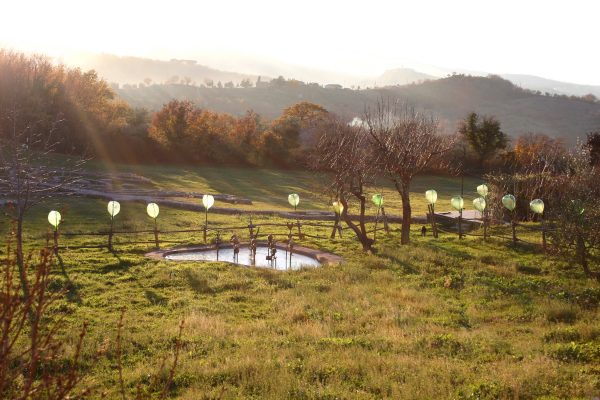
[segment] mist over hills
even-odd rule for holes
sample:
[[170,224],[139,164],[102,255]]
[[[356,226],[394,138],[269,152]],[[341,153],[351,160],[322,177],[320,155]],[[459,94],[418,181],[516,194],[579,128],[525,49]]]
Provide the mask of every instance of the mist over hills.
[[367,105],[373,104],[379,99],[398,99],[433,112],[440,118],[444,130],[448,133],[455,132],[458,121],[471,111],[496,116],[501,122],[504,131],[514,137],[524,133],[545,133],[551,136],[564,138],[567,143],[573,144],[589,132],[600,127],[600,103],[562,96],[545,96],[521,88],[499,77],[476,77],[461,75],[454,76],[407,85],[358,90],[313,84],[305,84],[299,81],[278,79],[259,87],[237,88],[212,88],[178,84],[153,85],[136,87],[128,86],[118,89],[117,93],[133,106],[144,107],[155,110],[171,99],[189,99],[201,107],[239,115],[251,109],[267,118],[276,118],[287,107],[301,101],[313,102],[349,119],[362,115]]
[[[447,68],[431,66],[410,61],[403,62],[403,67],[388,70],[377,76],[356,76],[330,71],[237,55],[205,56],[201,61],[180,59],[162,60],[127,56],[123,57],[110,54],[82,54],[66,62],[85,70],[93,69],[109,82],[120,84],[131,84],[138,85],[144,81],[152,83],[184,83],[200,86],[211,80],[216,86],[220,80],[223,85],[229,81],[236,85],[246,78],[254,84],[260,75],[264,82],[279,76],[310,82],[316,82],[322,84],[340,84],[346,87],[368,88],[401,85],[442,78],[456,73],[477,76],[487,76],[490,72],[464,70],[460,68]],[[576,84],[522,74],[494,73],[523,88],[553,94],[583,96],[591,94],[600,99],[600,86]],[[207,66],[217,64],[217,68]]]
[[439,76],[436,76],[420,72],[411,68],[403,68],[394,69],[388,70],[378,77],[371,80],[364,80],[362,86],[373,87],[379,87],[399,85],[405,85],[421,81],[439,79]]
[[176,83],[187,82],[187,84],[202,85],[207,80],[213,80],[215,84],[219,81],[223,83],[230,81],[238,83],[244,79],[248,79],[254,82],[258,79],[257,75],[225,71],[199,64],[196,60],[173,59],[168,61],[128,56],[124,57],[108,54],[96,54],[79,58],[73,63],[84,70],[93,69],[108,82],[122,84],[144,84],[144,81],[152,83]]
[[[443,69],[431,70],[437,75],[425,73],[410,67],[391,69],[376,77],[353,77],[301,67],[285,66],[285,73],[279,73],[276,65],[268,63],[240,64],[240,68],[247,67],[252,73],[222,70],[209,67],[193,60],[174,60],[166,61],[102,54],[81,59],[79,66],[85,69],[95,69],[106,81],[120,83],[114,86],[119,95],[133,106],[157,110],[172,99],[188,99],[205,108],[240,115],[251,109],[267,118],[277,118],[284,108],[301,101],[313,102],[350,119],[363,113],[366,106],[374,103],[380,98],[398,99],[432,111],[439,117],[446,132],[455,132],[458,121],[471,111],[496,116],[501,122],[504,130],[513,137],[531,132],[564,138],[567,143],[573,144],[589,132],[600,127],[600,104],[592,99],[573,98],[566,95],[584,96],[590,94],[600,97],[600,87],[565,83],[527,75],[510,74],[490,77],[463,75],[449,73],[442,77]],[[282,75],[289,79],[277,78],[268,83],[272,77]],[[242,81],[246,81],[246,88],[238,87]]]
[[538,90],[543,93],[547,92],[553,94],[563,94],[579,96],[583,96],[591,94],[600,99],[600,86],[588,85],[583,85],[558,81],[531,75],[515,74],[501,74],[501,76],[519,86],[533,90]]

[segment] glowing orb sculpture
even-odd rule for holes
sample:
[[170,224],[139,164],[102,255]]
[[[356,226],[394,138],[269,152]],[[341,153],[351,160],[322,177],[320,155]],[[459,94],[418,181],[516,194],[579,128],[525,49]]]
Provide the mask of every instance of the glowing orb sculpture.
[[159,213],[159,206],[155,203],[149,203],[147,206],[147,213],[150,217],[155,219],[158,217]]

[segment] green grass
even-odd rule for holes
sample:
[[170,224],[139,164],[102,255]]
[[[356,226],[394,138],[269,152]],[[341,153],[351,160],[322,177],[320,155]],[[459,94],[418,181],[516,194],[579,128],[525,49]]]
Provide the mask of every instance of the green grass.
[[[289,210],[287,196],[291,193],[299,193],[301,200],[300,209],[330,210],[332,200],[327,193],[324,179],[311,172],[225,167],[130,166],[120,165],[89,164],[89,169],[112,170],[134,172],[154,180],[162,189],[231,194],[251,199],[254,203],[254,207],[234,206],[245,209],[262,209]],[[427,211],[427,203],[424,197],[425,191],[432,188],[437,190],[439,196],[437,210],[450,210],[450,197],[461,193],[461,183],[459,178],[423,176],[415,179],[411,189],[411,203],[415,215],[424,215]],[[388,213],[401,214],[401,203],[400,198],[392,183],[386,179],[381,179],[367,190],[369,197],[377,192],[385,195],[385,206]],[[473,178],[465,178],[465,205],[471,208],[471,200],[477,196],[475,187],[483,182]],[[232,204],[216,202],[220,206],[232,208]],[[369,201],[369,208],[375,208]]]
[[[82,368],[88,376],[83,383],[110,398],[118,398],[114,342],[120,310],[126,307],[123,355],[127,390],[133,393],[173,350],[179,320],[185,319],[182,354],[170,395],[181,399],[240,398],[263,399],[328,399],[433,398],[481,399],[512,398],[589,398],[600,394],[600,311],[600,286],[583,276],[579,268],[523,245],[514,248],[505,241],[495,240],[485,243],[479,238],[458,239],[456,235],[442,234],[438,240],[419,237],[416,225],[411,246],[400,247],[397,223],[389,237],[381,235],[374,255],[364,254],[346,229],[344,240],[306,240],[303,244],[341,254],[347,260],[340,265],[292,272],[280,272],[214,263],[181,263],[148,260],[144,255],[150,246],[116,245],[116,253],[96,249],[62,251],[52,279],[52,290],[67,290],[66,297],[53,307],[54,317],[66,317],[62,336],[67,344],[73,343],[84,320],[90,324]],[[231,185],[232,193],[252,197],[267,196],[259,207],[286,206],[286,194],[310,181],[308,174],[279,172],[209,169],[147,168],[143,171],[166,186],[224,191],[227,177],[255,182],[242,189]],[[26,228],[30,250],[42,245],[47,207],[64,208],[66,231],[90,231],[108,227],[104,201],[69,199],[32,211]],[[164,208],[158,220],[162,229],[196,227],[203,223],[203,214]],[[141,204],[123,204],[116,228],[151,228],[151,223]],[[419,192],[429,187],[452,189],[457,181],[427,177],[415,186]],[[247,223],[246,216],[210,215],[211,223],[222,226]],[[95,243],[103,239],[61,238],[61,243],[73,245]],[[104,343],[108,351],[98,362],[92,361],[95,349]],[[175,237],[185,242],[200,242],[200,235]],[[385,198],[394,210],[395,195]],[[274,183],[265,189],[258,186],[259,182]],[[283,220],[275,218],[260,218],[256,222]]]

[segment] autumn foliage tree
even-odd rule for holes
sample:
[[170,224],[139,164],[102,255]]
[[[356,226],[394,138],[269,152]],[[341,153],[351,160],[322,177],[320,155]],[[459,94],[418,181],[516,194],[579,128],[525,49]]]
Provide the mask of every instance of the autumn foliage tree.
[[[54,130],[54,138],[61,145],[55,150],[61,152],[88,152],[94,155],[107,158],[111,156],[112,138],[122,132],[132,111],[126,103],[118,99],[107,83],[98,77],[95,71],[85,72],[60,65],[55,65],[46,57],[37,55],[31,56],[0,49],[0,115],[6,115],[9,111],[18,113],[20,120],[30,128],[37,131],[50,131],[54,122],[58,119],[64,122]],[[6,132],[12,130],[12,126],[4,125],[0,131]],[[25,125],[17,127],[18,131],[24,129]]]
[[515,157],[512,161],[516,167],[523,169],[524,168],[542,169],[544,165],[556,165],[560,159],[566,157],[566,149],[564,143],[561,139],[552,138],[544,134],[540,133],[535,134],[529,133],[518,137],[515,143],[513,152]]
[[149,130],[149,137],[162,148],[165,154],[172,160],[201,164],[206,163],[285,167],[296,166],[304,154],[300,136],[306,129],[314,129],[315,123],[327,113],[323,108],[309,103],[293,106],[285,110],[281,117],[269,123],[264,122],[257,114],[251,111],[240,117],[198,108],[190,101],[172,100],[154,115]]

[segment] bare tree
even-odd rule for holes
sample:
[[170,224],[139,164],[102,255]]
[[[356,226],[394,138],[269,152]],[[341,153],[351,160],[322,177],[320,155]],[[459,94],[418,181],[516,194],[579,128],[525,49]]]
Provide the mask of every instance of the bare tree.
[[[337,118],[333,117],[324,121],[319,125],[318,132],[319,138],[312,160],[311,167],[315,170],[327,173],[330,184],[330,190],[332,194],[344,207],[340,217],[355,234],[365,251],[371,250],[373,241],[368,234],[365,222],[366,203],[367,199],[364,192],[366,185],[371,182],[376,172],[376,166],[373,162],[368,141],[368,135],[362,126],[351,126]],[[358,201],[358,224],[353,221],[349,213],[351,199]]]
[[33,124],[21,124],[17,117],[17,112],[13,111],[6,115],[0,115],[0,118],[6,118],[10,120],[12,127],[11,131],[0,131],[0,189],[5,197],[6,212],[14,224],[14,232],[16,244],[16,260],[25,298],[29,297],[28,282],[24,266],[23,233],[23,223],[28,211],[33,207],[60,194],[66,195],[79,179],[79,172],[84,161],[80,158],[73,160],[64,157],[59,164],[52,156],[53,152],[59,144],[53,134],[60,121],[56,121],[51,129],[45,132],[38,132]]
[[486,182],[492,187],[488,199],[489,209],[496,217],[501,218],[508,212],[502,205],[501,198],[508,193],[513,194],[517,200],[515,215],[517,219],[524,220],[528,219],[532,214],[529,208],[529,203],[532,199],[541,198],[547,205],[552,206],[553,198],[552,192],[555,186],[555,181],[557,177],[567,172],[569,159],[572,158],[559,140],[553,139],[541,134],[528,134],[518,138],[514,150],[508,154],[505,160],[505,164],[500,172],[491,172],[484,175]]
[[592,263],[598,265],[598,255],[600,243],[600,167],[590,165],[590,149],[584,147],[570,154],[567,172],[556,177],[553,183],[551,193],[552,206],[548,208],[548,217],[551,221],[552,228],[550,232],[551,244],[555,251],[580,264],[587,276],[600,281],[600,270],[592,268]]
[[423,112],[417,112],[414,108],[407,105],[380,100],[376,105],[374,110],[367,109],[365,113],[364,122],[370,137],[373,150],[377,155],[378,165],[391,179],[401,197],[403,210],[402,218],[401,244],[408,244],[410,240],[410,231],[412,211],[410,201],[410,186],[414,177],[421,173],[443,167],[445,163],[442,155],[451,149],[454,143],[454,137],[443,137],[438,134],[439,122],[432,116]]

